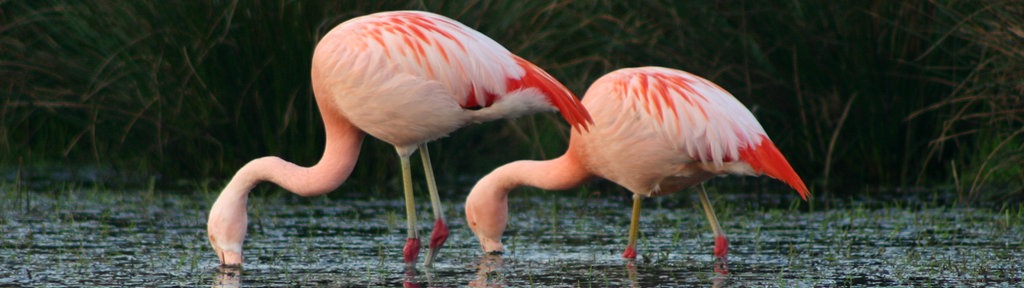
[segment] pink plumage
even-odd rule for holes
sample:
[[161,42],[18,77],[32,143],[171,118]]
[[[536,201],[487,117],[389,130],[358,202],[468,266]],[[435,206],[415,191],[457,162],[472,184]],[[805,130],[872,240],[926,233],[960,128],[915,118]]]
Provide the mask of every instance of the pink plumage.
[[[324,71],[324,78],[341,81],[339,87],[354,87],[337,95],[348,98],[343,100],[341,109],[346,112],[371,102],[364,97],[377,97],[381,94],[367,89],[375,85],[403,91],[407,101],[430,102],[443,102],[439,108],[453,111],[442,113],[442,122],[462,123],[486,121],[517,116],[539,110],[559,110],[571,126],[584,129],[589,121],[589,115],[567,88],[539,67],[511,53],[490,38],[456,21],[434,14],[416,11],[396,11],[373,14],[349,20],[328,33],[321,42],[314,59]],[[429,136],[417,135],[414,139],[442,136],[450,131],[434,131],[459,125],[436,125],[443,126],[429,129]],[[383,105],[400,105],[402,101],[376,101]],[[465,109],[495,108],[484,112],[469,112]],[[392,140],[387,136],[368,133],[386,141]],[[374,125],[368,121],[359,127]],[[425,108],[433,105],[414,104]],[[412,84],[404,85],[403,79]],[[449,99],[458,105],[452,106]],[[353,108],[343,107],[350,104]]]
[[208,223],[209,239],[223,265],[242,264],[242,249],[247,223],[246,201],[249,191],[259,182],[272,182],[291,192],[304,196],[322,195],[335,189],[348,178],[356,162],[364,135],[368,134],[394,145],[401,161],[409,234],[404,251],[406,264],[416,263],[420,243],[414,208],[409,157],[414,151],[421,151],[436,222],[426,262],[428,266],[448,235],[425,143],[470,124],[544,111],[559,111],[575,129],[586,129],[592,122],[586,110],[569,90],[537,66],[513,54],[486,36],[449,18],[427,12],[398,11],[380,13],[354,18],[335,27],[322,38],[314,51],[311,73],[312,87],[325,125],[326,139],[324,154],[315,166],[301,167],[276,157],[262,157],[249,162],[236,173],[211,208]]
[[[766,134],[763,128],[749,110],[727,91],[705,79],[683,71],[659,67],[623,68],[603,76],[592,85],[582,102],[595,117],[597,127],[590,133],[578,133],[571,145],[586,154],[584,162],[601,177],[606,173],[611,181],[641,184],[629,178],[643,178],[643,184],[651,187],[627,187],[642,194],[658,185],[657,179],[671,179],[682,173],[695,173],[699,170],[713,174],[767,175],[782,180],[800,193],[806,199],[806,187]],[[628,172],[632,175],[622,175],[632,167],[667,167],[649,172]],[[643,154],[632,158],[623,156],[632,154]],[[657,174],[641,177],[635,174]]]
[[[478,238],[485,252],[502,251],[501,236],[507,223],[507,193],[518,186],[525,185],[552,190],[568,189],[594,177],[602,177],[623,186],[635,194],[634,210],[629,241],[624,257],[634,259],[640,201],[643,197],[664,195],[698,184],[717,175],[766,175],[784,181],[806,199],[808,192],[802,181],[769,138],[752,113],[727,91],[707,80],[686,72],[662,67],[624,68],[607,74],[593,83],[581,101],[595,121],[588,131],[573,130],[569,147],[563,156],[547,161],[518,161],[503,165],[481,179],[472,190],[466,201],[466,221]],[[701,190],[700,197],[715,236],[715,256],[721,260],[723,272],[728,245],[705,193]]]
[[717,85],[701,77],[682,71],[656,67],[646,67],[620,70],[606,76],[613,86],[620,86],[608,93],[621,97],[621,101],[630,102],[635,106],[642,106],[646,115],[641,117],[649,121],[649,128],[662,129],[665,137],[684,149],[691,159],[718,164],[739,160],[748,164],[756,175],[763,174],[782,181],[795,189],[805,201],[809,193],[803,182],[766,134],[763,128],[750,112],[732,95]]

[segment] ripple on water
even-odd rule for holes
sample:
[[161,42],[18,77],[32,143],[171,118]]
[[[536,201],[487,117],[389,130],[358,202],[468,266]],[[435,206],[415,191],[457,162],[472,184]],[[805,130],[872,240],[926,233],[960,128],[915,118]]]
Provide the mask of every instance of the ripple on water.
[[[510,199],[511,219],[504,241],[507,250],[498,265],[482,256],[475,238],[465,226],[460,203],[446,203],[452,234],[434,269],[406,270],[401,260],[405,234],[403,205],[401,200],[298,198],[268,192],[254,196],[244,270],[220,270],[206,238],[205,218],[212,196],[159,191],[145,198],[140,191],[90,191],[3,195],[0,230],[5,236],[0,241],[0,286],[141,286],[153,283],[187,286],[225,285],[260,286],[393,286],[408,284],[435,286],[490,284],[509,286],[617,286],[664,287],[702,285],[743,286],[985,286],[1020,285],[1024,275],[1023,220],[1007,223],[1006,214],[991,209],[908,205],[897,207],[855,205],[815,212],[760,207],[756,202],[731,203],[718,214],[730,241],[729,276],[714,274],[711,253],[713,242],[701,210],[685,197],[644,206],[638,261],[631,263],[620,258],[629,221],[629,202],[620,197],[578,197],[523,193]],[[420,205],[419,219],[431,219],[427,205]],[[432,221],[421,221],[420,231],[428,234]]]

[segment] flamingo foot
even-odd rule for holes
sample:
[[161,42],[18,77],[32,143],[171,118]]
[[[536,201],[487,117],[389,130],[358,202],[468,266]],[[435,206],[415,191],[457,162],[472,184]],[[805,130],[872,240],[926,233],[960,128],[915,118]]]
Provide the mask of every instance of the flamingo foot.
[[420,239],[418,238],[408,238],[403,251],[404,255],[404,259],[407,266],[410,265],[415,265],[417,260],[421,244]]
[[715,242],[715,246],[713,252],[716,257],[721,258],[727,258],[728,250],[728,241],[725,237],[720,235],[720,236],[716,237]]
[[443,220],[437,219],[435,222],[433,231],[432,232],[429,244],[429,249],[427,257],[425,264],[428,268],[431,266],[433,261],[440,249],[446,241],[449,235],[449,230],[447,226]]
[[622,255],[623,258],[628,259],[636,259],[637,254],[634,246],[627,246],[627,247],[623,254]]
[[728,274],[728,263],[727,259],[728,249],[728,241],[725,237],[720,235],[721,236],[716,237],[715,242],[714,254],[715,256],[714,271],[719,274],[724,275]]
[[435,226],[431,236],[431,239],[429,245],[430,249],[435,250],[440,248],[446,241],[449,235],[449,230],[447,226],[444,221],[439,219],[435,221]]

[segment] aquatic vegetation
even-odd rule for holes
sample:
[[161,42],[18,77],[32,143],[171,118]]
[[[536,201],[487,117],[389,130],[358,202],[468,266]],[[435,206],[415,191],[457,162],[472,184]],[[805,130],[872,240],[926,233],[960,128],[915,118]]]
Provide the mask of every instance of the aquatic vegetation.
[[[726,229],[734,232],[729,276],[712,272],[711,237],[693,192],[651,199],[650,216],[641,228],[643,251],[632,264],[621,259],[622,232],[629,219],[630,198],[613,195],[583,196],[527,191],[510,198],[511,220],[506,236],[506,253],[497,260],[481,255],[476,241],[460,217],[452,217],[451,251],[442,255],[432,270],[403,271],[400,227],[382,215],[402,212],[403,202],[385,197],[335,197],[299,198],[272,189],[255,192],[251,206],[255,211],[247,245],[251,259],[241,270],[220,270],[205,238],[205,218],[210,201],[200,185],[189,186],[200,193],[152,189],[109,189],[99,185],[65,185],[19,191],[8,181],[0,184],[0,248],[0,285],[59,286],[135,286],[153,282],[190,286],[237,282],[257,286],[395,286],[407,282],[444,286],[486,283],[519,286],[603,287],[637,285],[644,287],[720,284],[726,286],[922,286],[977,286],[1022,285],[1024,277],[1024,225],[1024,213],[1020,204],[969,208],[955,204],[955,191],[939,191],[934,198],[893,200],[860,199],[831,203],[831,209],[809,211],[807,205],[791,208],[788,202],[756,201],[760,196],[711,193]],[[460,203],[446,203],[451,216],[462,213]],[[417,213],[428,214],[426,206]]]

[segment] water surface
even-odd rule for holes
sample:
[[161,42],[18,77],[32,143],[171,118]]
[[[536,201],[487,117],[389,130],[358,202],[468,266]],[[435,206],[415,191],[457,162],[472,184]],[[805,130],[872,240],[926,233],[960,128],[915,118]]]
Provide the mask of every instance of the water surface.
[[[400,198],[351,197],[340,191],[330,197],[303,199],[272,190],[255,192],[250,204],[250,231],[245,246],[246,265],[241,269],[221,269],[206,239],[205,218],[217,191],[110,190],[101,188],[68,186],[45,189],[25,188],[7,184],[1,186],[0,286],[275,286],[446,287],[466,285],[482,286],[595,287],[672,287],[690,285],[733,287],[762,286],[1019,286],[1024,276],[1024,225],[1020,204],[989,208],[973,208],[921,199],[835,203],[827,209],[785,204],[790,200],[713,192],[711,196],[730,241],[729,275],[713,273],[711,233],[693,192],[647,200],[644,208],[638,261],[621,260],[630,213],[630,199],[616,193],[573,195],[546,193],[517,193],[511,197],[512,218],[505,236],[506,253],[500,257],[483,255],[462,217],[462,195],[448,195],[446,203],[452,234],[433,269],[406,270],[400,255],[405,235],[404,209]],[[428,236],[431,216],[425,195],[418,195],[422,233]]]

